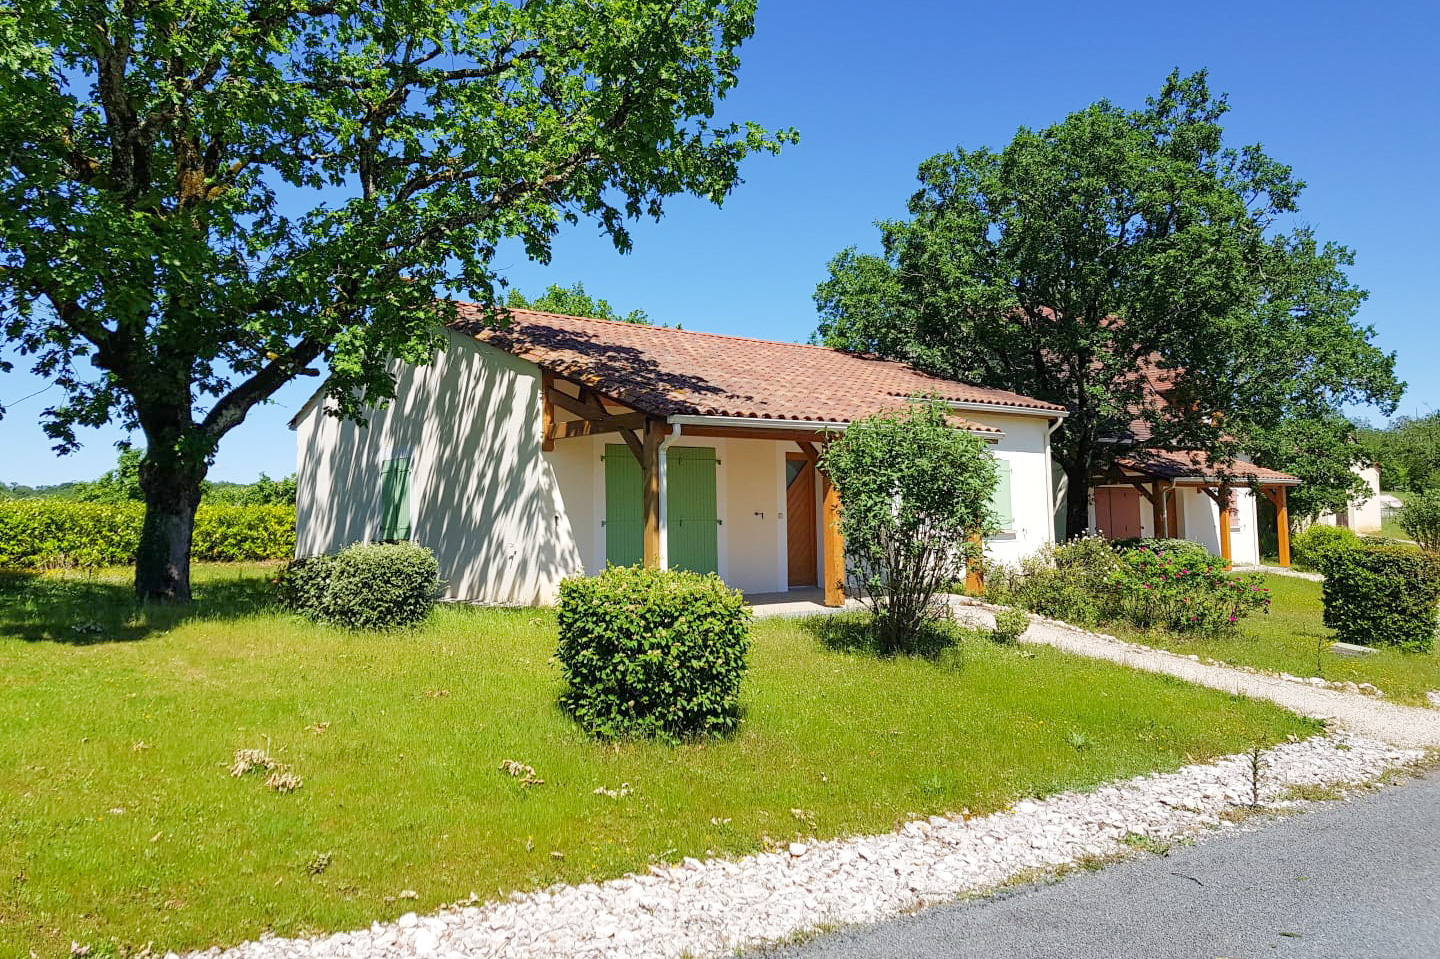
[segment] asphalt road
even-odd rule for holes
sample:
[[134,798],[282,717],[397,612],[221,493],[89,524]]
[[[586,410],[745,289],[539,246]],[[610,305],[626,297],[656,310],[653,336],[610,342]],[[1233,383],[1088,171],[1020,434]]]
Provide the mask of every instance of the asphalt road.
[[830,935],[776,954],[791,959],[868,959],[893,956],[909,959],[1212,959],[1440,959],[1440,772],[1421,779],[1247,832],[1065,878],[1061,881],[922,912],[904,919]]

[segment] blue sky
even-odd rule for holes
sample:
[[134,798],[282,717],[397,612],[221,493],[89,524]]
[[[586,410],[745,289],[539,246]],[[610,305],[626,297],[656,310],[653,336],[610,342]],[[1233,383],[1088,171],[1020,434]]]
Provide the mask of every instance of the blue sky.
[[[1231,95],[1226,137],[1233,144],[1260,142],[1310,185],[1301,199],[1302,221],[1358,252],[1352,278],[1372,292],[1359,317],[1377,330],[1380,345],[1399,354],[1398,373],[1410,384],[1400,412],[1428,412],[1440,407],[1440,336],[1431,312],[1440,220],[1440,119],[1440,8],[1428,3],[1251,3],[966,4],[893,0],[887,3],[761,1],[756,37],[744,48],[741,86],[724,105],[725,116],[799,128],[802,141],[779,157],[755,157],[745,168],[746,181],[721,209],[696,200],[676,200],[663,221],[636,225],[634,252],[622,257],[586,223],[571,229],[556,243],[550,267],[529,263],[518,250],[502,254],[496,264],[512,284],[529,293],[578,281],[622,311],[642,307],[657,321],[719,332],[788,340],[808,339],[817,321],[811,296],[831,256],[848,245],[876,248],[875,220],[903,215],[919,161],[958,145],[1002,147],[1020,125],[1044,126],[1100,98],[1138,107],[1175,66],[1186,72],[1208,66],[1213,89]],[[36,422],[54,391],[14,404],[45,384],[21,372],[0,375],[0,402],[11,410],[0,423],[0,447],[9,450],[0,481],[34,484],[93,477],[112,465],[118,430],[90,431],[82,452],[58,459]],[[239,480],[294,471],[294,436],[284,425],[315,384],[311,379],[288,388],[224,440],[211,477]]]

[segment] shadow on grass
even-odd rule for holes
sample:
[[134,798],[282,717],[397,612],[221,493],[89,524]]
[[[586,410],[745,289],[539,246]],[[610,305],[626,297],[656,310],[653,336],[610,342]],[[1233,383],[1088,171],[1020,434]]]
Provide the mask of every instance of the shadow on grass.
[[967,631],[964,627],[947,620],[928,623],[918,634],[908,638],[906,650],[889,650],[883,646],[870,614],[865,612],[810,617],[801,621],[801,628],[814,637],[826,648],[834,652],[883,658],[910,656],[935,661],[952,659]]
[[0,638],[14,638],[29,642],[53,642],[79,646],[141,640],[191,621],[233,620],[270,606],[271,590],[268,578],[257,576],[194,583],[194,599],[188,606],[138,602],[129,583],[80,574],[69,576],[56,576],[27,571],[0,571]]

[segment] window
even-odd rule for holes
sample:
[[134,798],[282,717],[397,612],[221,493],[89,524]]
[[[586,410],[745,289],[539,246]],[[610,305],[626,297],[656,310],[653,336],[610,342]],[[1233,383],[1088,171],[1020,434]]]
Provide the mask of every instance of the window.
[[408,455],[386,460],[382,465],[381,502],[381,518],[378,540],[409,540],[411,533],[411,520],[409,491],[410,459]]
[[1002,532],[1012,532],[1014,527],[1011,486],[1011,465],[1009,461],[997,458],[995,462],[997,469],[997,482],[990,505],[995,517],[997,525]]

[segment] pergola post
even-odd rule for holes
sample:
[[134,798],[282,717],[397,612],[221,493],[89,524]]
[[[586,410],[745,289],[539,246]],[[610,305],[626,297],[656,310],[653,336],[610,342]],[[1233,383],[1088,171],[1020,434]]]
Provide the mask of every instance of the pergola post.
[[1289,567],[1291,563],[1290,530],[1288,511],[1288,489],[1283,486],[1275,487],[1273,500],[1276,508],[1276,516],[1279,562],[1282,567]]
[[643,565],[648,568],[659,568],[661,564],[661,468],[660,457],[661,431],[659,421],[649,420],[646,424],[641,444],[641,462],[643,482]]
[[[966,592],[975,596],[981,596],[984,592],[984,577],[982,561],[973,559],[968,563],[965,584]],[[984,548],[981,534],[975,533],[968,537],[969,542],[979,551]]]
[[824,605],[831,607],[843,607],[845,600],[845,568],[844,543],[840,528],[840,499],[839,492],[826,474],[822,473],[822,520]]

